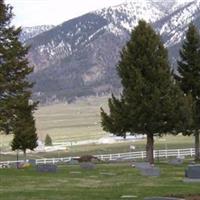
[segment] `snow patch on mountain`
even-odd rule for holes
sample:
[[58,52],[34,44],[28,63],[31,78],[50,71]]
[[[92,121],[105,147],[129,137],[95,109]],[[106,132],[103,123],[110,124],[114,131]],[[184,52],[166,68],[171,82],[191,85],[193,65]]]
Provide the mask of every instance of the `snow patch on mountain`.
[[42,25],[40,26],[28,27],[24,27],[22,28],[22,32],[20,36],[20,40],[23,42],[24,42],[40,34],[53,28],[54,27],[56,26],[50,25]]

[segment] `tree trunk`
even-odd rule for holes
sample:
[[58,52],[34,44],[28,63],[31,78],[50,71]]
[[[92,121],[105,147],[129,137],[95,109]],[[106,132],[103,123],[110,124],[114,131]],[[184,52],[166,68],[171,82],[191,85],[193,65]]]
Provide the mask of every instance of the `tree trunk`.
[[23,150],[24,154],[24,161],[26,164],[26,150]]
[[195,137],[195,161],[199,161],[200,159],[200,151],[199,150],[200,146],[199,135],[199,131],[197,130],[195,130],[195,135],[194,133]]
[[154,148],[154,141],[153,134],[149,134],[151,133],[147,134],[147,139],[146,150],[147,160],[150,164],[154,164],[154,156],[153,152]]
[[125,141],[126,137],[126,133],[123,134],[123,138]]

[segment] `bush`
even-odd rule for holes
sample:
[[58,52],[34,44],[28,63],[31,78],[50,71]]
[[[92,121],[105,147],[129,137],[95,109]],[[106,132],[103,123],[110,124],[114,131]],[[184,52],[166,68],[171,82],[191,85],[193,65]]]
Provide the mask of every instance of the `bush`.
[[45,146],[52,146],[52,141],[51,137],[47,134],[45,140]]

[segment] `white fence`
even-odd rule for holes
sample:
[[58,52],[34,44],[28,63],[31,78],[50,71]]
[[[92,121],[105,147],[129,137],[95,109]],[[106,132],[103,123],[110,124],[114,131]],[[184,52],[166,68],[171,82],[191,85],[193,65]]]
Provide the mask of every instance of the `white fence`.
[[[135,152],[121,153],[113,154],[95,155],[95,156],[104,161],[124,160],[130,160],[141,159],[145,159],[146,157],[146,152],[144,151],[138,151],[140,152]],[[192,157],[195,153],[195,152],[194,148],[189,148],[187,149],[173,149],[159,150],[155,150],[154,153],[154,157],[157,158],[179,157],[189,156]],[[65,157],[63,158],[50,158],[40,159],[36,159],[36,164],[56,163],[60,162],[64,162],[65,163],[76,157]],[[23,160],[19,160],[17,161],[6,161],[0,162],[0,165],[5,165],[14,164],[18,162],[23,162]]]

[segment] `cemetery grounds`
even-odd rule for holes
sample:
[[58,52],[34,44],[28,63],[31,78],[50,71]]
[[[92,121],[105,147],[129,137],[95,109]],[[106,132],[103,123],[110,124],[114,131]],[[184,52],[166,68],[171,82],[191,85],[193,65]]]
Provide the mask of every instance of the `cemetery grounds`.
[[[167,164],[166,160],[156,161],[156,166],[159,166],[161,173],[161,177],[150,177],[142,176],[137,169],[132,167],[130,162],[124,163],[98,164],[94,170],[86,170],[80,169],[79,165],[70,166],[65,164],[59,165],[57,173],[47,173],[41,174],[37,172],[34,167],[26,169],[0,169],[0,199],[3,200],[56,200],[116,200],[128,196],[132,199],[136,199],[141,200],[148,196],[174,196],[181,197],[193,194],[200,195],[200,183],[183,183],[184,172],[188,164],[188,159],[182,166],[174,166]],[[40,138],[43,139],[47,133],[52,137],[53,141],[73,141],[91,139],[97,139],[105,135],[100,126],[99,106],[105,106],[107,102],[107,98],[98,98],[98,100],[90,99],[85,99],[72,105],[62,104],[51,106],[46,106],[39,109],[36,113],[36,120],[38,133]],[[126,152],[130,151],[129,147],[131,143],[121,143],[123,144],[87,145],[74,147],[69,149],[64,152],[43,153],[35,154],[29,154],[28,158],[60,157],[73,155],[92,154],[113,153]],[[156,138],[155,144],[156,149],[175,148],[189,148],[193,146],[193,138],[180,136],[175,137],[170,136],[163,138]],[[1,136],[1,149],[8,146],[12,136]],[[145,150],[145,141],[134,143],[137,151]],[[16,155],[1,155],[1,160],[15,159]]]
[[142,200],[146,197],[151,196],[171,196],[182,197],[194,194],[200,194],[200,183],[183,183],[184,175],[184,170],[187,166],[187,162],[180,166],[173,166],[164,162],[156,163],[156,164],[160,169],[161,173],[160,177],[147,177],[140,174],[138,169],[131,167],[131,163],[122,163],[102,164],[98,164],[94,170],[88,170],[80,169],[79,165],[59,165],[57,173],[38,173],[34,168],[26,169],[1,169],[0,174],[0,199],[3,200],[56,200],[108,200],[127,199],[122,197],[128,196],[132,199]]

